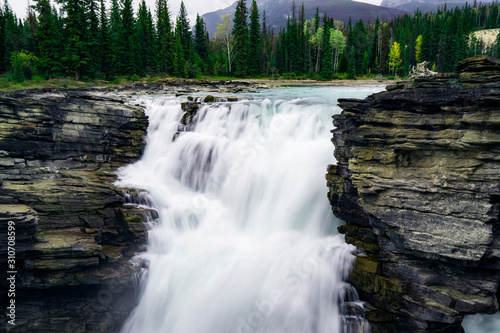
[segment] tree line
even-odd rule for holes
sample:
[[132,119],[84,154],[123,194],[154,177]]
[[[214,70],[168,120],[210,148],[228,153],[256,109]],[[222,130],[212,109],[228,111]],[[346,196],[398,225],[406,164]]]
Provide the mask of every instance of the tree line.
[[500,58],[500,33],[491,47],[473,37],[473,31],[500,27],[500,6],[496,3],[485,5],[467,4],[462,8],[441,8],[435,13],[417,12],[398,17],[391,21],[378,20],[366,23],[362,21],[344,23],[325,16],[321,17],[318,8],[314,18],[306,21],[304,5],[297,8],[294,1],[286,25],[276,32],[268,25],[265,11],[260,12],[255,0],[248,7],[245,0],[238,0],[234,15],[223,15],[215,33],[210,39],[203,20],[198,14],[193,28],[183,2],[175,19],[171,16],[167,0],[157,0],[153,13],[142,0],[136,13],[130,0],[111,0],[111,7],[107,8],[104,0],[58,0],[59,10],[48,0],[34,0],[34,5],[29,8],[25,19],[18,19],[6,0],[0,8],[0,72],[15,81],[30,79],[35,75],[50,79],[54,77],[73,77],[77,80],[98,78],[110,80],[118,76],[126,76],[132,79],[152,75],[166,75],[180,77],[196,77],[202,74],[241,77],[271,76],[302,77],[329,79],[338,77],[347,78],[376,74],[406,76],[417,62],[428,61],[435,70],[442,72],[453,71],[458,61],[470,56],[484,54]]

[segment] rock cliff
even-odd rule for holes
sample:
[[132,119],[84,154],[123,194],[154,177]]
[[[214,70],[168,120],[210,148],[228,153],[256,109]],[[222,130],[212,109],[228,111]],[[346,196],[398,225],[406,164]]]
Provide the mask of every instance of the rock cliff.
[[334,118],[333,140],[337,165],[329,167],[327,178],[330,199],[335,215],[347,222],[338,229],[346,235],[346,240],[360,248],[351,279],[363,299],[369,302],[367,316],[375,332],[462,332],[461,322],[465,314],[495,312],[498,308],[497,296],[500,271],[500,60],[481,56],[466,60],[458,65],[458,74],[442,74],[386,87],[387,91],[370,96],[363,100],[348,99],[338,100],[343,112]]
[[[87,90],[49,90],[11,93],[0,96],[0,234],[0,260],[4,268],[9,256],[15,251],[15,264],[8,271],[15,271],[15,296],[4,291],[12,289],[5,277],[1,279],[3,301],[15,300],[15,326],[6,323],[6,329],[11,332],[110,332],[117,329],[134,306],[133,285],[135,274],[140,268],[132,265],[129,260],[136,252],[144,249],[146,233],[145,221],[148,214],[154,218],[155,212],[124,205],[123,190],[114,187],[114,170],[139,158],[143,149],[147,120],[141,107],[126,104],[128,99],[116,93]],[[7,244],[8,225],[15,227],[15,244]]]

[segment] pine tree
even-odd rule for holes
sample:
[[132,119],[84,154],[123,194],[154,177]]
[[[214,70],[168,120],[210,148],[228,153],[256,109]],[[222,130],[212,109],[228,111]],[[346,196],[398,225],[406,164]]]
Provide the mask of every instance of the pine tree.
[[182,47],[182,58],[186,61],[191,61],[192,35],[190,29],[190,24],[187,12],[183,2],[181,1],[180,9],[179,14],[176,21],[176,34],[179,36]]
[[320,28],[320,22],[319,7],[317,6],[315,15],[314,28],[314,32],[317,33],[319,28]]
[[143,75],[147,72],[151,72],[154,66],[154,62],[152,48],[154,44],[154,30],[152,16],[146,5],[145,0],[142,0],[140,4],[136,24],[137,69],[139,74]]
[[351,46],[350,55],[350,57],[348,69],[348,77],[349,79],[353,79],[356,78],[356,59],[354,46]]
[[166,0],[156,0],[156,8],[157,40],[158,40],[157,45],[158,51],[157,62],[160,71],[170,74],[174,74],[175,68],[175,52],[176,44],[171,22],[170,17],[170,12],[169,12]]
[[132,0],[122,0],[121,25],[119,36],[120,42],[118,68],[121,73],[129,75],[136,73],[136,64],[137,52],[135,36],[135,21],[133,15]]
[[179,77],[185,77],[187,73],[186,72],[186,61],[184,57],[184,52],[180,34],[178,30],[176,28],[175,39],[175,53],[174,51],[175,59],[175,75]]
[[248,11],[246,5],[246,0],[238,0],[233,21],[233,26],[232,33],[234,37],[235,42],[236,66],[236,75],[241,77],[245,77],[248,72],[247,56],[248,46],[248,22],[247,24]]
[[322,61],[321,75],[324,79],[328,79],[328,80],[332,79],[333,73],[333,66],[332,51],[333,53],[332,47],[330,43],[330,29],[328,26],[324,26],[324,35],[323,39],[324,51],[324,55]]
[[376,67],[376,60],[378,56],[379,43],[379,39],[380,21],[378,15],[377,18],[375,22],[374,30],[372,39],[372,43],[370,51],[370,62],[369,67],[372,68]]
[[492,56],[498,58],[500,58],[500,32],[499,32],[496,37],[495,42],[492,46]]
[[6,19],[4,10],[0,2],[0,73],[6,72],[5,55],[6,48],[5,41],[5,31]]
[[352,40],[352,45],[355,49],[355,54],[356,72],[358,75],[363,73],[363,63],[364,53],[367,48],[366,46],[368,41],[367,37],[367,33],[366,29],[362,20],[359,20],[355,25],[350,35]]
[[270,35],[268,31],[266,13],[264,9],[263,13],[262,26],[261,32],[262,40],[262,66],[263,72],[267,77],[269,71],[271,55],[272,43],[270,39]]
[[20,51],[22,48],[22,40],[21,35],[22,33],[17,23],[17,17],[13,12],[7,0],[5,0],[4,5],[4,9],[3,13],[4,19],[4,24],[3,28],[5,48],[3,50],[3,61],[5,70],[9,69],[11,65],[11,56],[13,52]]
[[101,64],[100,72],[108,80],[112,70],[112,58],[113,56],[111,48],[111,42],[110,37],[109,24],[107,15],[106,11],[105,0],[100,0],[100,9],[99,24],[100,28],[99,45],[100,66]]
[[118,0],[111,0],[111,8],[109,25],[109,29],[110,49],[111,59],[109,73],[116,74],[120,67],[119,63],[121,56],[120,52],[121,46],[121,38],[122,34],[121,29],[122,28],[121,11],[120,6]]
[[49,0],[38,0],[35,6],[35,8],[38,13],[38,19],[36,32],[37,50],[37,54],[38,58],[37,67],[40,72],[47,75],[50,80],[53,74],[61,70],[60,57],[61,59],[60,38],[59,32],[57,29],[57,19],[56,12],[52,8]]
[[87,4],[85,0],[64,0],[62,8],[66,14],[65,25],[66,27],[65,32],[66,46],[63,58],[69,70],[73,72],[75,76],[75,80],[80,80],[90,57],[86,33],[87,33],[89,23],[86,5]]
[[100,44],[100,35],[101,35],[99,23],[98,12],[96,0],[89,0],[89,6],[88,10],[89,20],[89,27],[87,41],[87,47],[91,50],[95,50],[89,57],[88,63],[86,67],[86,74],[91,77],[96,77],[100,70],[102,66],[101,62],[101,57],[99,54],[103,51],[99,48]]
[[203,63],[203,70],[206,74],[210,72],[209,68],[211,67],[210,63],[209,46],[209,38],[203,18],[198,14],[197,15],[194,34],[194,49],[197,55],[199,56]]
[[249,72],[254,75],[260,73],[262,53],[261,54],[262,46],[262,42],[259,18],[259,13],[257,4],[255,0],[252,1],[250,16],[249,42],[248,60]]

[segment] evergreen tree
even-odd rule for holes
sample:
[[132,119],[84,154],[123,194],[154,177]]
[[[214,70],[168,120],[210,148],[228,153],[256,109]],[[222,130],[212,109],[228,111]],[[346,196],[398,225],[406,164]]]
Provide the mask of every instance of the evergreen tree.
[[248,72],[247,56],[248,46],[248,22],[247,24],[248,11],[246,5],[246,0],[238,0],[233,21],[233,26],[232,33],[234,37],[235,42],[236,66],[236,75],[241,77],[245,77]]
[[197,55],[199,56],[203,63],[203,70],[206,74],[210,72],[209,68],[211,68],[209,50],[209,38],[203,18],[197,14],[194,35],[194,49]]
[[182,58],[186,61],[191,61],[192,35],[190,29],[190,24],[187,12],[183,2],[181,1],[180,11],[176,21],[176,33],[180,39],[180,42],[182,47],[180,51],[182,51]]
[[180,34],[178,30],[176,28],[175,39],[175,50],[174,54],[175,64],[175,75],[179,77],[185,77],[187,73],[186,72],[186,61],[184,57],[184,52]]
[[11,65],[11,54],[22,49],[22,40],[21,36],[22,34],[17,23],[17,17],[13,12],[7,0],[5,0],[4,4],[3,17],[4,24],[3,28],[4,42],[5,47],[1,52],[3,51],[3,66],[5,70],[10,69]]
[[379,43],[379,39],[380,21],[378,15],[375,23],[370,52],[370,60],[369,67],[372,68],[376,67],[376,60],[378,56]]
[[351,46],[350,54],[349,58],[350,58],[348,69],[348,77],[349,79],[353,79],[356,78],[356,59],[354,46]]
[[272,43],[269,32],[267,26],[267,22],[266,13],[264,9],[263,13],[262,26],[261,33],[262,39],[262,65],[263,73],[267,76],[269,71],[271,55]]
[[249,72],[254,75],[260,73],[260,63],[262,56],[261,49],[262,51],[262,39],[260,27],[259,17],[259,13],[256,1],[254,0],[252,2],[250,14],[249,44],[248,58]]
[[147,8],[145,0],[142,0],[140,4],[136,24],[136,32],[137,64],[138,74],[143,75],[147,72],[151,72],[154,66],[155,61],[154,60],[153,48],[154,42],[154,30],[151,12]]
[[37,54],[38,58],[37,67],[40,72],[47,75],[50,80],[53,74],[61,70],[60,57],[61,59],[60,38],[60,32],[57,28],[57,15],[55,9],[52,8],[49,0],[38,0],[36,3],[35,8],[38,13],[38,19],[36,32],[37,50]]
[[119,69],[120,65],[119,64],[121,56],[120,52],[121,46],[121,38],[122,34],[121,29],[122,27],[121,10],[118,0],[111,0],[111,8],[109,25],[109,29],[110,51],[111,59],[109,73],[116,74]]
[[176,43],[172,28],[169,11],[166,0],[156,0],[156,8],[157,40],[158,49],[157,56],[158,54],[157,61],[159,70],[170,74],[174,74],[175,53]]
[[367,33],[366,29],[362,20],[359,20],[355,25],[350,35],[350,39],[352,39],[351,45],[354,46],[355,52],[356,74],[363,74],[363,63],[364,53],[367,48],[366,46],[368,41],[367,37]]
[[99,22],[97,5],[96,0],[89,0],[88,16],[89,18],[89,27],[87,41],[87,46],[90,50],[94,50],[92,55],[89,56],[86,73],[89,77],[96,77],[102,66],[100,53],[103,51],[99,48],[100,44],[100,35],[101,35]]
[[120,72],[124,74],[130,75],[137,72],[136,69],[136,64],[137,52],[135,36],[135,23],[132,5],[132,0],[122,0],[121,25],[119,32],[120,47],[119,50],[119,58],[117,63]]
[[314,29],[315,27],[314,32],[317,33],[319,28],[320,28],[320,21],[319,8],[317,5],[315,16],[314,27]]
[[330,41],[331,34],[330,33],[330,29],[328,26],[324,26],[324,35],[323,40],[324,50],[324,54],[322,62],[321,75],[324,79],[332,79],[333,75],[333,60],[332,58],[333,54],[333,50]]
[[74,73],[75,80],[80,80],[90,57],[89,49],[87,39],[87,34],[89,23],[89,19],[87,9],[87,0],[61,0],[63,10],[66,14],[65,23],[65,34],[66,46],[63,58],[69,70]]
[[0,73],[2,73],[6,71],[5,58],[5,51],[6,47],[5,42],[5,28],[6,20],[4,10],[2,5],[0,2]]
[[496,37],[495,42],[492,46],[492,56],[498,58],[500,58],[500,32],[499,32]]
[[100,72],[108,80],[112,70],[112,58],[113,56],[111,48],[111,42],[110,37],[109,24],[106,11],[105,0],[100,0],[100,9],[99,24],[100,28],[99,45],[100,66]]

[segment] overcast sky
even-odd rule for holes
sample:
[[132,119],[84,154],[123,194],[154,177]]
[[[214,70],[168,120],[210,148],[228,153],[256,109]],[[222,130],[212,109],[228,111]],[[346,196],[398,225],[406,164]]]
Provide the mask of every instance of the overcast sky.
[[[184,0],[185,5],[190,19],[190,23],[194,25],[197,12],[201,15],[209,12],[228,7],[237,0]],[[19,18],[24,18],[26,15],[28,3],[33,4],[33,0],[8,0],[9,3],[13,10]],[[173,18],[177,16],[179,11],[181,0],[167,0],[170,12]],[[154,15],[155,8],[155,0],[145,0]],[[361,0],[364,2],[375,4],[379,4],[382,0]],[[137,9],[141,0],[133,0],[134,6]],[[247,0],[247,4],[251,2],[251,0]],[[296,0],[297,3],[300,3],[300,0]]]

